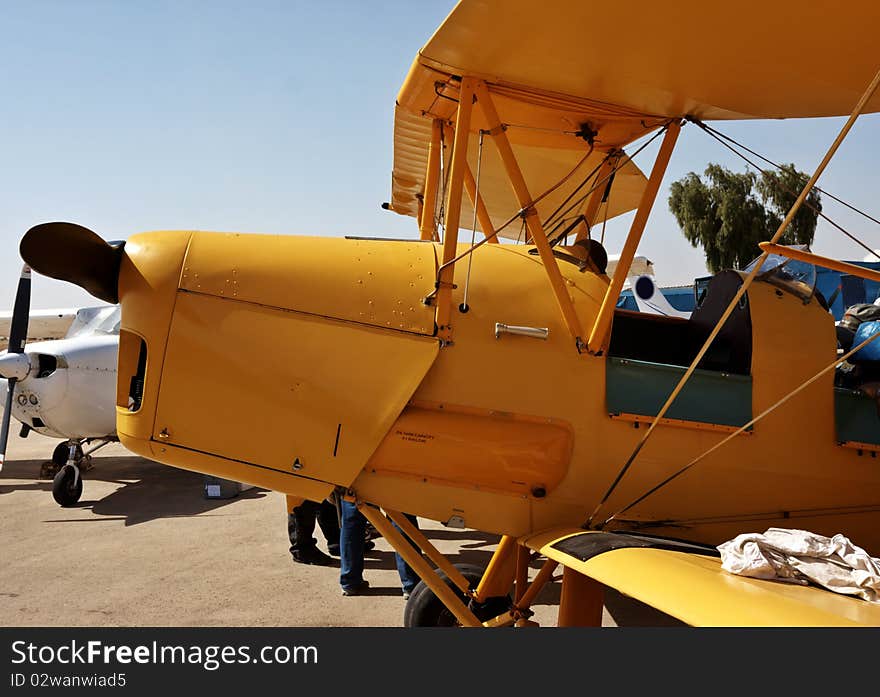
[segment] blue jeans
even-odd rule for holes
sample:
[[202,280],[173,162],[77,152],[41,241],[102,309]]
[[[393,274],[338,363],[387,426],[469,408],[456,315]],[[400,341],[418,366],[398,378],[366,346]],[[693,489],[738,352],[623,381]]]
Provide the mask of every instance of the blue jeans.
[[[357,588],[363,582],[364,556],[364,547],[366,524],[366,519],[357,509],[356,504],[343,500],[341,509],[340,552],[340,584],[343,589]],[[395,553],[396,563],[403,590],[410,593],[420,580],[418,576],[405,562],[399,554]],[[408,519],[417,527],[417,520],[415,516],[406,515]]]
[[340,584],[343,590],[355,588],[361,585],[363,581],[364,557],[364,546],[366,526],[366,518],[358,511],[357,506],[353,503],[343,500],[341,506],[340,549]]

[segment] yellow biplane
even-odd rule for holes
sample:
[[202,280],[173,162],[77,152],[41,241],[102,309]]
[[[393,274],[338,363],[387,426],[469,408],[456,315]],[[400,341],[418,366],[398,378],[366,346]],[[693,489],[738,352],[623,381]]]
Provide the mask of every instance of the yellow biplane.
[[[777,253],[875,278],[878,274],[779,246],[781,234],[859,113],[880,111],[875,40],[880,4],[857,0],[843,10],[831,1],[716,4],[685,0],[675,6],[467,0],[459,4],[418,54],[397,97],[391,211],[417,218],[421,239],[409,241],[173,231],[138,234],[117,246],[70,222],[37,225],[22,240],[22,256],[37,272],[76,283],[104,301],[122,303],[116,427],[124,447],[154,460],[315,500],[338,494],[352,500],[425,582],[407,601],[407,625],[448,617],[462,626],[528,625],[533,601],[560,564],[563,568],[558,625],[598,625],[606,585],[693,625],[880,624],[880,605],[826,591],[734,576],[722,570],[713,546],[742,533],[789,526],[827,535],[842,532],[869,550],[880,550],[880,421],[875,403],[861,392],[834,387],[834,368],[851,354],[838,354],[833,317],[803,285],[777,277],[763,265],[715,274],[690,319],[626,312],[615,307],[679,133],[690,122],[852,115],[781,227],[766,243],[761,262]],[[454,568],[399,511],[503,536],[488,567],[478,578]],[[607,218],[636,210],[614,272],[609,274],[601,231]],[[660,148],[647,178],[632,161],[651,138]],[[416,554],[391,520],[422,548]]]

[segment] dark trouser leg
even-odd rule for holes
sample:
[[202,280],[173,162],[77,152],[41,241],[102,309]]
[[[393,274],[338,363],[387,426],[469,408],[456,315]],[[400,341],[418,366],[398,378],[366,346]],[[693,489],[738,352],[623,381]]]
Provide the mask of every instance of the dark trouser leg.
[[325,500],[320,503],[317,514],[318,523],[327,542],[328,549],[333,550],[334,548],[338,551],[340,536],[339,518],[337,512],[336,506],[329,501]]
[[291,554],[295,551],[303,552],[316,547],[316,540],[313,536],[315,528],[318,504],[311,501],[304,501],[301,505],[294,508],[288,519],[288,531],[291,544],[290,548]]

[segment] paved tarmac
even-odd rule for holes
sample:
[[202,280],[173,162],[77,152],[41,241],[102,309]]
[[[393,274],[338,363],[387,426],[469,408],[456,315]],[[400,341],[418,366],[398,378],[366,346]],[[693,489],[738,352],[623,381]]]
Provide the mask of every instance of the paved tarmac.
[[[40,465],[49,459],[56,442],[32,432],[26,440],[11,434],[6,463],[0,475],[0,534],[3,562],[0,566],[0,626],[402,626],[404,605],[391,547],[381,538],[367,557],[365,576],[372,586],[366,596],[342,597],[338,582],[338,568],[294,564],[289,556],[284,496],[254,487],[229,500],[205,499],[202,475],[169,467],[133,455],[118,444],[110,444],[94,455],[94,468],[85,474],[83,497],[75,507],[60,508],[51,496],[52,481],[39,479]],[[498,537],[475,531],[446,529],[440,524],[421,520],[428,538],[455,563],[464,562],[486,566]],[[612,592],[608,594],[604,624],[671,625],[675,621]],[[554,626],[560,590],[561,569],[554,582],[547,585],[534,608],[541,626]]]

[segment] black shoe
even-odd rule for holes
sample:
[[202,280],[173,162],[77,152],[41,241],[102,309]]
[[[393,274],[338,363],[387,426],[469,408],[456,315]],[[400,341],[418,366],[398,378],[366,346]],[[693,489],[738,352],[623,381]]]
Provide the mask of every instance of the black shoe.
[[371,540],[366,540],[364,544],[364,551],[369,551],[375,548],[375,543]]
[[333,564],[333,559],[316,548],[311,548],[304,550],[294,550],[291,554],[294,562],[312,565],[318,565],[327,566]]

